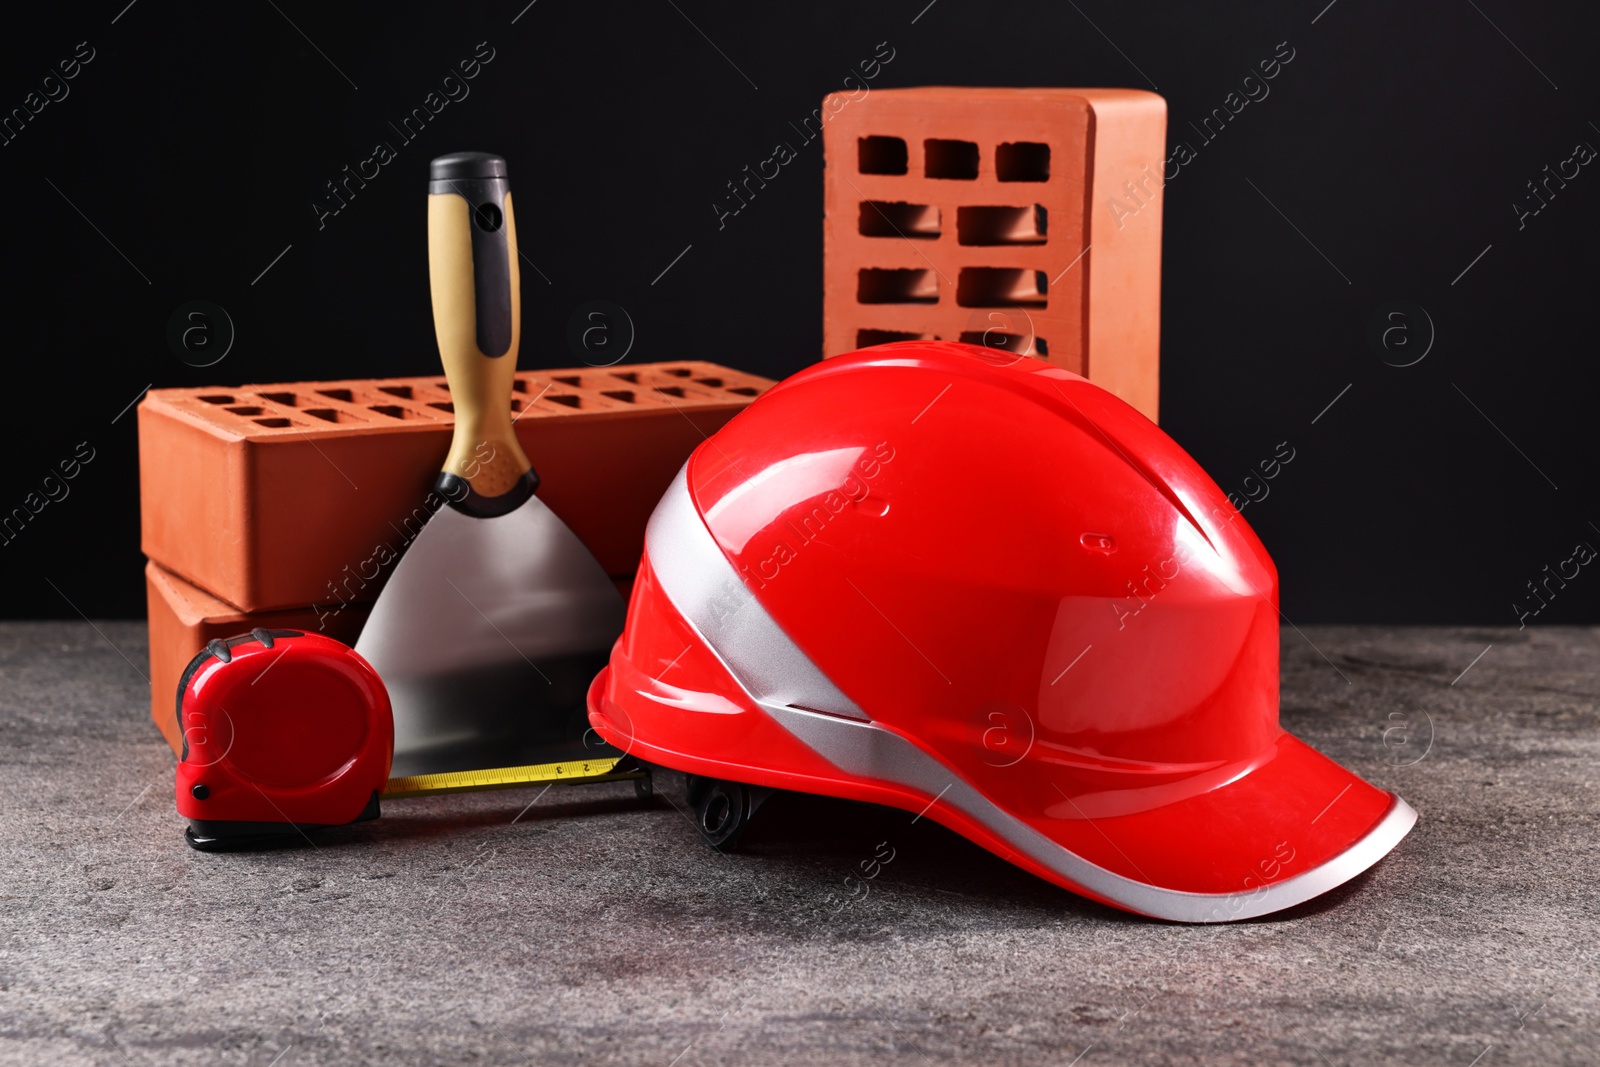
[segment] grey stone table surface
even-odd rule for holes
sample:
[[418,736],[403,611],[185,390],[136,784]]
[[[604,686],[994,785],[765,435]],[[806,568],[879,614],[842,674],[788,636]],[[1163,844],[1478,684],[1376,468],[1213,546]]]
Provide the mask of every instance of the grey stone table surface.
[[[184,847],[172,799],[174,759],[149,721],[142,624],[0,624],[0,1062],[25,1064],[444,1064],[997,1063],[1590,1064],[1600,1062],[1600,672],[1600,630],[1320,627],[1284,631],[1283,725],[1417,808],[1421,822],[1392,855],[1349,885],[1281,917],[1230,926],[1188,927],[1141,920],[1063,892],[906,813],[786,794],[770,804],[736,856],[710,853],[685,817],[681,780],[666,775],[652,807],[641,808],[627,783],[394,801],[379,822],[331,832],[313,845],[249,855],[202,855]],[[883,841],[895,856],[856,900],[845,882]]]

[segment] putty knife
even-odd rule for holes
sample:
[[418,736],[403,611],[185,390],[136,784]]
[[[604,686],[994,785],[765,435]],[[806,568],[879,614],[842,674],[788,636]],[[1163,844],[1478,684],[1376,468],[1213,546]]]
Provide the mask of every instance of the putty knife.
[[393,706],[395,745],[392,775],[398,777],[550,763],[578,756],[618,755],[587,730],[583,695],[622,629],[626,605],[600,564],[567,526],[535,494],[539,480],[516,438],[511,410],[520,328],[520,275],[511,196],[504,158],[486,153],[456,153],[432,160],[428,203],[430,282],[437,339],[455,410],[454,436],[434,491],[444,501],[402,557],[377,601],[356,646],[386,684]]

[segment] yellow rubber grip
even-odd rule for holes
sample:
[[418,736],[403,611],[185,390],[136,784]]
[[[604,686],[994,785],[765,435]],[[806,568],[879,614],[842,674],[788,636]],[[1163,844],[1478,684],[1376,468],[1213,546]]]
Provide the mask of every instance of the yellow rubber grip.
[[465,479],[477,494],[491,498],[509,491],[532,466],[517,440],[510,411],[520,336],[520,275],[511,195],[505,195],[502,234],[508,243],[511,289],[511,343],[506,354],[490,358],[478,349],[472,240],[473,208],[463,196],[445,193],[428,196],[430,284],[436,336],[456,415],[452,442],[442,470]]

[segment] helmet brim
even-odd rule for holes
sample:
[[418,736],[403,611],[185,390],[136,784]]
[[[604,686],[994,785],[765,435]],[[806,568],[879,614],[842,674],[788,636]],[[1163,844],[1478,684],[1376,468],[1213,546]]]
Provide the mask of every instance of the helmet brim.
[[1197,783],[1166,783],[1149,793],[1180,797],[1169,802],[1137,806],[1128,792],[1070,795],[1061,791],[1039,811],[1011,820],[942,800],[928,814],[1027,869],[1078,892],[1139,914],[1180,922],[1205,923],[1247,919],[1282,911],[1324,894],[1373,866],[1403,839],[1415,823],[1418,815],[1404,800],[1365,781],[1286,732],[1265,754],[1240,766],[1219,768]]

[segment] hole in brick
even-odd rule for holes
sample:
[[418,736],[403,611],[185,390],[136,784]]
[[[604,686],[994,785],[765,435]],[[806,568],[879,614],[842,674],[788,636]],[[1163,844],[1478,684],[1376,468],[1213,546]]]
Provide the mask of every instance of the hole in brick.
[[930,269],[897,269],[861,268],[858,275],[857,301],[863,304],[938,303],[937,275]]
[[513,397],[510,401],[510,410],[514,413],[521,412],[526,405],[523,400]]
[[655,387],[654,391],[663,394],[677,398],[685,398],[685,392],[681,387],[675,386],[668,386],[666,387]]
[[977,144],[969,141],[936,139],[929,138],[924,141],[925,157],[925,173],[928,178],[942,179],[971,180],[978,176],[979,162],[979,150]]
[[862,236],[877,237],[936,238],[940,235],[940,213],[938,207],[905,202],[865,201],[860,204],[858,230]]
[[1050,173],[1050,148],[1048,144],[1032,142],[1017,142],[998,144],[996,151],[996,170],[998,180],[1004,182],[1047,181]]
[[635,372],[613,372],[612,376],[620,380],[633,384],[638,384],[638,374]]
[[580,396],[567,394],[561,395],[547,395],[543,398],[547,401],[559,404],[576,409],[582,407],[582,402]]
[[281,417],[268,417],[266,418],[259,418],[252,420],[257,424],[269,428],[284,428],[292,425],[291,420]]
[[514,392],[526,393],[529,392],[529,383],[527,379],[523,378],[514,378],[512,387]]
[[859,349],[876,345],[905,341],[930,340],[936,339],[933,334],[904,331],[897,331],[873,329],[861,329],[857,331],[856,345]]
[[1003,268],[968,267],[961,269],[957,283],[957,304],[966,307],[1046,306],[1048,283],[1044,272],[1024,269]]
[[263,409],[258,406],[238,406],[226,408],[229,412],[243,416],[257,416],[263,414]]
[[419,413],[412,409],[399,405],[371,405],[368,409],[391,418],[405,420],[423,417]]
[[1027,336],[993,329],[985,331],[977,331],[963,332],[958,339],[963,343],[981,346],[1018,355],[1034,355],[1042,357],[1048,355],[1048,347],[1043,339],[1033,337],[1031,345]]
[[601,395],[627,403],[635,403],[635,392],[628,390],[615,390],[613,391],[604,391]]
[[304,414],[332,423],[357,423],[365,421],[356,416],[336,409],[321,408],[317,409],[304,409]]
[[294,392],[263,392],[258,395],[269,401],[285,406],[294,407],[298,405],[299,397]]
[[453,402],[444,401],[442,402],[430,402],[427,406],[441,411],[454,414],[454,407]]
[[414,391],[411,386],[398,385],[400,386],[383,386],[379,387],[379,391],[392,396],[402,399],[413,399]]
[[1035,204],[1029,207],[975,206],[957,208],[958,242],[963,245],[1024,245],[1045,243],[1047,239],[1047,211],[1043,206]]
[[754,396],[759,395],[759,390],[753,387],[744,386],[740,387],[729,388],[727,392],[738,395],[745,396]]
[[864,174],[888,174],[895,175],[906,174],[908,170],[908,148],[903,138],[886,136],[867,136],[858,139],[858,172]]
[[712,377],[694,379],[696,383],[713,388],[721,388],[724,384],[723,379]]
[[202,401],[211,404],[221,405],[234,403],[234,397],[230,395],[215,394],[213,395],[203,395],[198,398]]
[[572,376],[558,376],[554,378],[554,381],[573,387],[579,387],[583,384],[580,376],[574,375]]
[[687,378],[692,376],[693,371],[685,368],[666,368],[663,372],[669,375],[680,378]]
[[320,395],[343,402],[351,402],[353,399],[353,394],[351,390],[346,388],[333,388],[335,389],[317,390]]

